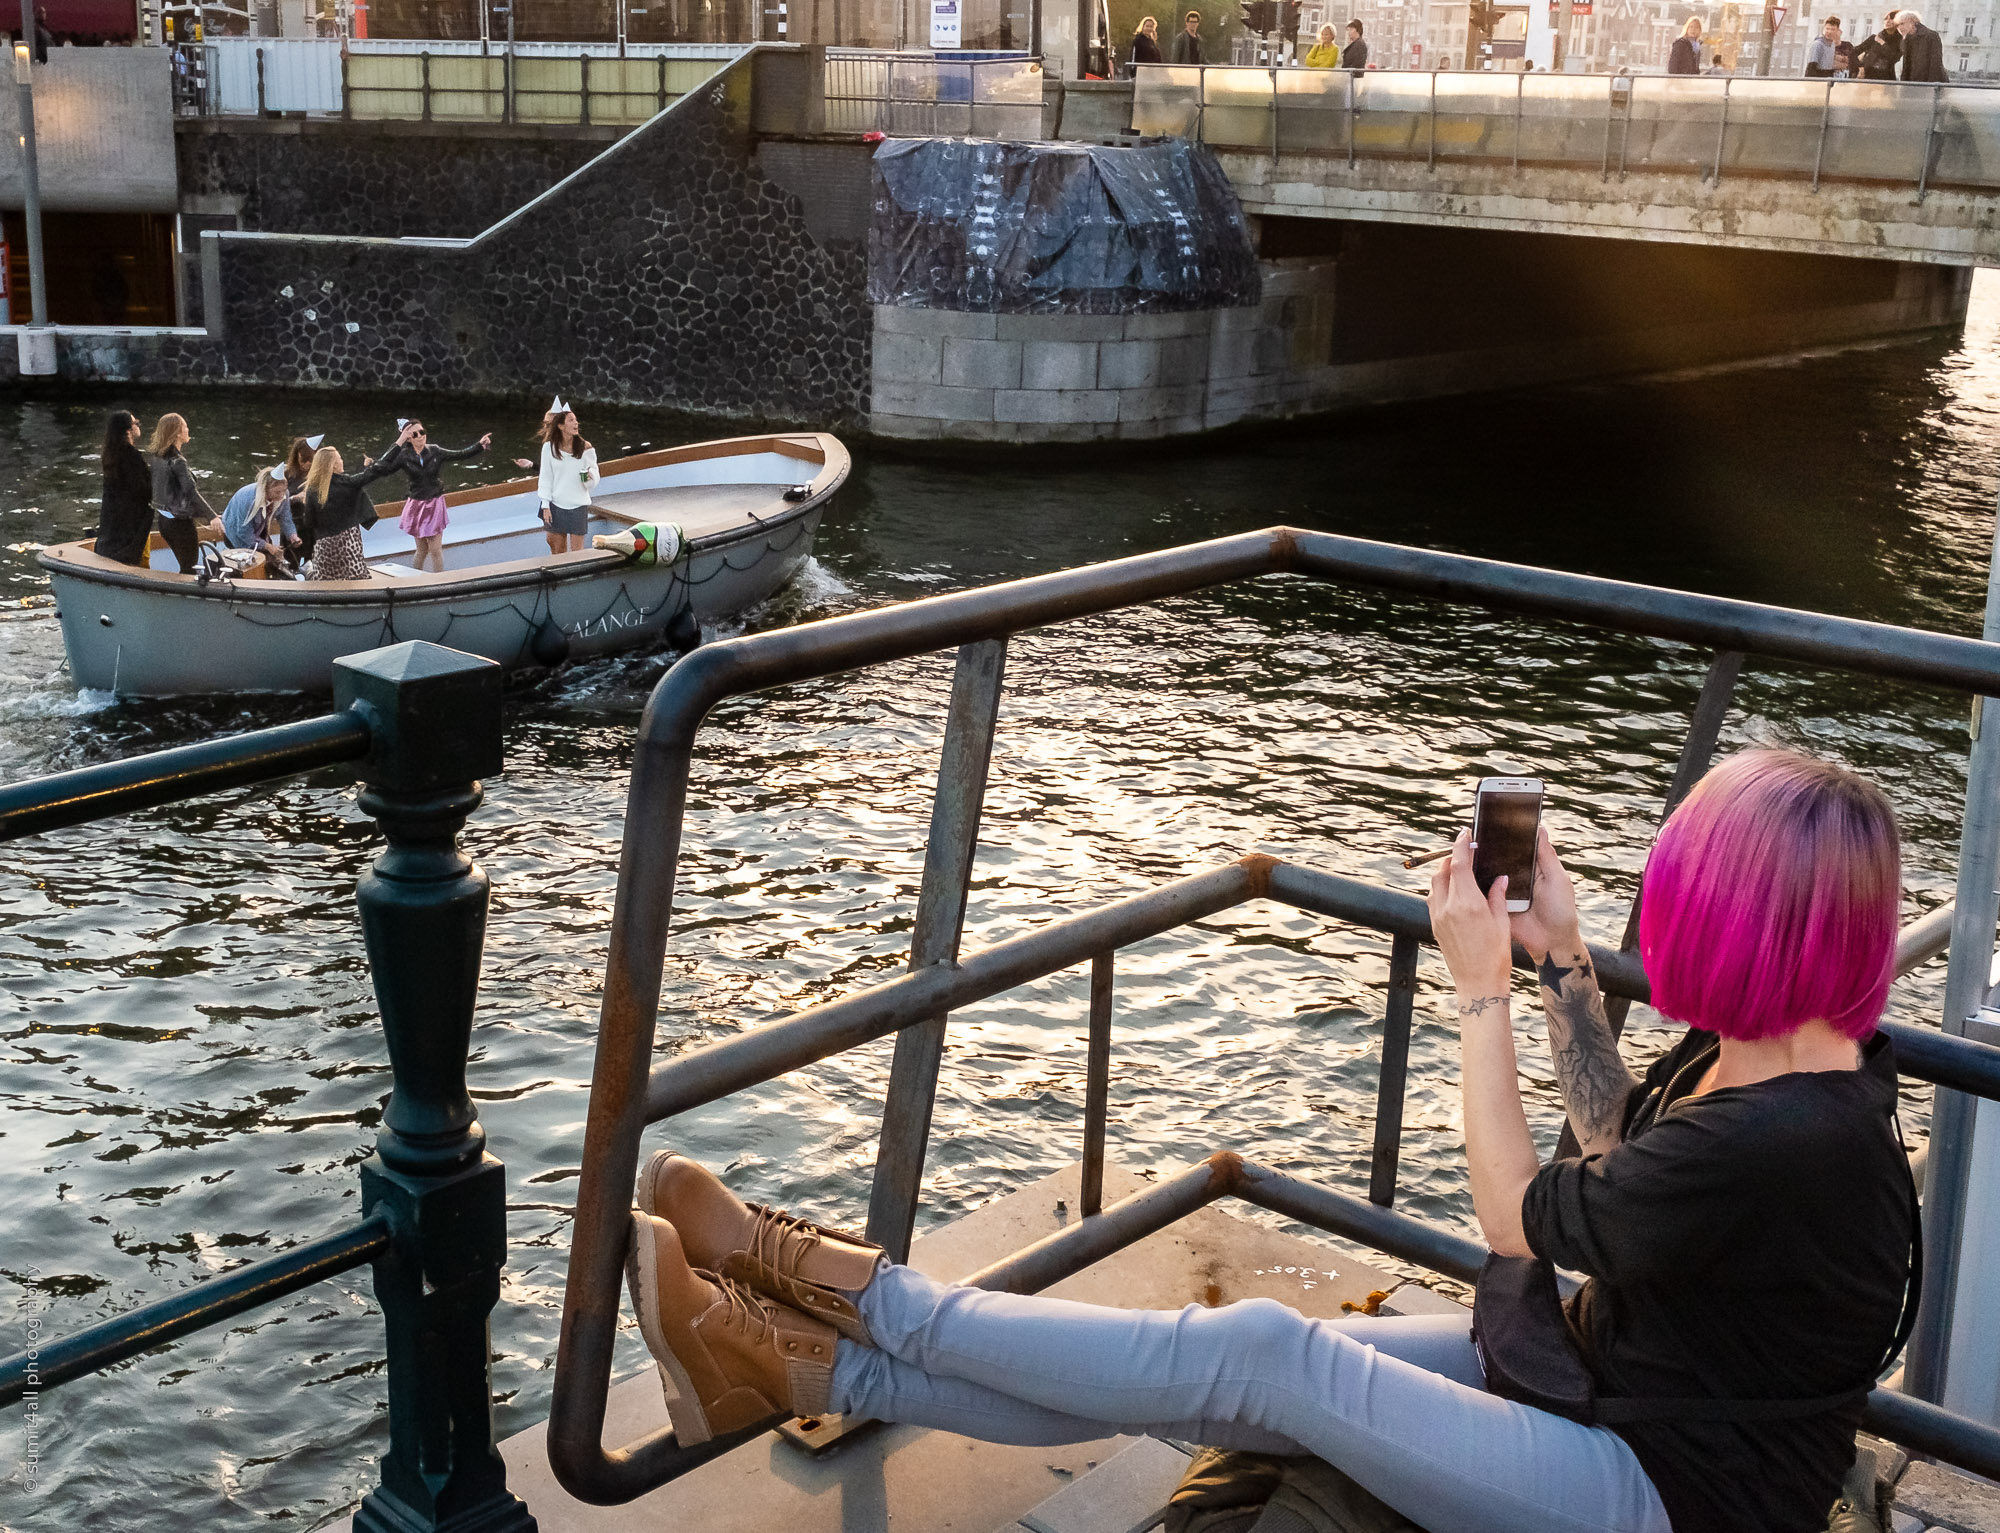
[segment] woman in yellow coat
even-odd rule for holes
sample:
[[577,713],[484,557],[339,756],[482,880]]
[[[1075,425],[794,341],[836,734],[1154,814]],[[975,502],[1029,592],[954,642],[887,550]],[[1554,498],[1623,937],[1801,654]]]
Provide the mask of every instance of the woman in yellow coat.
[[1303,61],[1304,66],[1310,68],[1339,68],[1341,59],[1341,51],[1335,40],[1335,29],[1329,24],[1320,26],[1316,43],[1307,51]]

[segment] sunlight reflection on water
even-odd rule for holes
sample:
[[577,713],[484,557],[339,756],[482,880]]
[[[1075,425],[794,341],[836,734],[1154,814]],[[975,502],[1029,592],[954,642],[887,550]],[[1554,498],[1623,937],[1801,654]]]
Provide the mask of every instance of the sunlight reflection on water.
[[[1759,367],[1427,406],[1195,452],[996,467],[864,460],[809,573],[749,626],[782,623],[1282,521],[1963,632],[1976,631],[1992,524],[2000,295],[1983,275],[1965,337]],[[1686,649],[1277,579],[1021,637],[1013,645],[966,940],[973,947],[1256,848],[1413,890],[1399,859],[1449,833],[1482,771],[1537,770],[1555,784],[1551,824],[1588,889],[1588,923],[1616,935],[1704,662]],[[21,844],[0,863],[0,934],[10,1011],[0,1063],[0,1197],[9,1211],[0,1300],[39,1265],[56,1335],[348,1220],[387,1082],[350,900],[375,842],[341,773],[322,774]],[[672,1054],[894,973],[904,964],[951,664],[936,656],[723,705],[701,739],[658,1044]],[[654,653],[585,664],[510,692],[508,764],[465,837],[496,885],[472,1077],[494,1150],[509,1166],[514,1257],[494,1334],[503,1432],[545,1412],[633,727],[668,658]],[[42,1489],[0,1505],[7,1527],[309,1524],[362,1493],[381,1442],[379,1332],[364,1276],[350,1276],[49,1398]],[[1366,1177],[1387,943],[1283,909],[1247,906],[1120,954],[1112,1154],[1130,1164],[1169,1167],[1224,1144],[1348,1187]],[[136,705],[75,696],[29,545],[77,535],[94,520],[94,440],[108,396],[8,403],[0,577],[15,605],[0,608],[0,774],[10,779],[314,712],[306,700]],[[945,1062],[923,1219],[942,1220],[1074,1158],[1082,1129],[1082,972],[1031,985],[959,1016]],[[1876,774],[1905,815],[1911,915],[1948,897],[1964,746],[1962,699],[1754,664],[1726,738],[1808,743]],[[890,1050],[883,1042],[689,1116],[675,1136],[752,1194],[858,1220]],[[1403,1207],[1468,1228],[1453,1044],[1426,960],[1406,1118]],[[198,434],[190,454],[225,494],[304,417],[359,443],[395,414],[394,401],[219,392],[141,406],[185,408]],[[1552,1143],[1558,1113],[1539,1025],[1522,1051],[1538,1135]],[[425,401],[441,441],[507,423],[481,403]],[[665,436],[657,415],[594,411],[600,442]],[[1928,1019],[1938,1002],[1936,966],[1901,994],[1898,1015]],[[1636,1013],[1635,1054],[1672,1035]]]

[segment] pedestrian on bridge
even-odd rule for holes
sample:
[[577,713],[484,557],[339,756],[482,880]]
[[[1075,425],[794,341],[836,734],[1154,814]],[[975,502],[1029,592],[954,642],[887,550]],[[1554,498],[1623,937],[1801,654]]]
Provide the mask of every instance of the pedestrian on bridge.
[[1808,43],[1804,71],[1805,77],[1818,78],[1831,77],[1840,71],[1838,51],[1841,38],[1841,22],[1838,16],[1828,16],[1823,22],[1821,35]]
[[1334,27],[1329,23],[1319,27],[1316,42],[1307,52],[1303,61],[1304,67],[1331,69],[1341,67],[1342,51],[1337,41]]
[[1363,38],[1363,24],[1357,19],[1348,21],[1346,29],[1348,41],[1341,54],[1341,68],[1360,72],[1367,68],[1368,48]]
[[1128,72],[1135,76],[1137,67],[1143,64],[1159,64],[1164,61],[1158,40],[1158,24],[1156,18],[1150,15],[1142,18],[1133,35],[1130,48]]
[[1921,13],[1905,8],[1896,14],[1896,28],[1903,38],[1900,79],[1912,83],[1945,83],[1950,78],[1943,64],[1942,42],[1938,34],[1924,25]]
[[1172,52],[1172,64],[1200,66],[1205,63],[1203,40],[1201,36],[1202,14],[1197,10],[1190,10],[1185,15],[1183,32],[1177,35]]
[[1691,16],[1685,24],[1682,35],[1673,42],[1666,71],[1674,75],[1698,75],[1702,73],[1700,41],[1703,29],[1700,19]]
[[1897,78],[1897,67],[1902,55],[1903,39],[1896,25],[1897,11],[1891,11],[1885,15],[1881,31],[1864,40],[1857,51],[1855,61],[1863,80],[1893,80]]

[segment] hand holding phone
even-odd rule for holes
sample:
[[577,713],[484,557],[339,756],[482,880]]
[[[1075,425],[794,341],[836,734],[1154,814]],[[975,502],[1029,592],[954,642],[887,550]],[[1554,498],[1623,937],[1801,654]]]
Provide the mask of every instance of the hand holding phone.
[[1544,783],[1538,778],[1489,777],[1481,780],[1476,791],[1472,836],[1474,876],[1482,893],[1488,891],[1495,879],[1503,875],[1508,879],[1506,909],[1511,913],[1527,912],[1532,906]]

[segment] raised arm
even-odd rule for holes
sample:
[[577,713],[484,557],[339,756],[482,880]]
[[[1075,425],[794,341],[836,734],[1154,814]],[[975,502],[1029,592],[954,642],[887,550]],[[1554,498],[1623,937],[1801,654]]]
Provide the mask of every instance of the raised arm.
[[1542,1004],[1547,1017],[1551,1054],[1570,1123],[1584,1155],[1604,1153],[1622,1142],[1625,1111],[1637,1078],[1624,1063],[1608,1023],[1599,986],[1578,921],[1572,884],[1544,829],[1539,834],[1533,907],[1513,920],[1513,935],[1536,962]]
[[469,446],[459,449],[435,448],[442,459],[449,460],[464,460],[474,458],[485,452],[490,444],[491,436],[489,433]]
[[1469,834],[1461,833],[1452,853],[1434,874],[1429,903],[1433,930],[1455,984],[1457,1020],[1461,1031],[1463,1116],[1474,1211],[1490,1248],[1501,1255],[1530,1256],[1522,1215],[1523,1198],[1540,1167],[1520,1095],[1518,1068],[1510,1021],[1511,947],[1504,877],[1482,896],[1473,873]]

